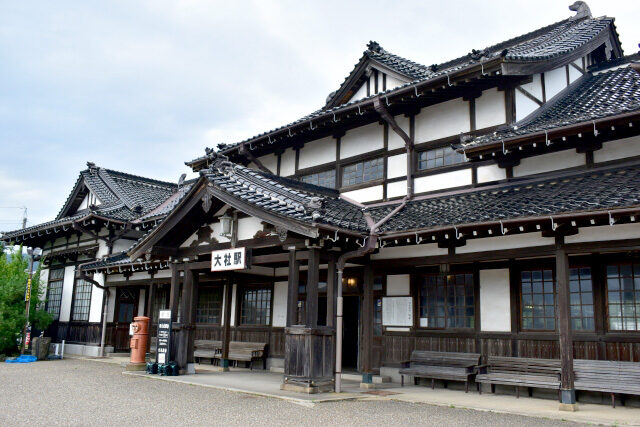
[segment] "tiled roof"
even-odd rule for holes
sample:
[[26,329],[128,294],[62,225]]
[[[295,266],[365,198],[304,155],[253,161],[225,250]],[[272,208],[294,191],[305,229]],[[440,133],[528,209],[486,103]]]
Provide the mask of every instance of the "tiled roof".
[[529,134],[616,115],[640,110],[640,73],[629,67],[624,67],[596,74],[588,74],[572,84],[568,89],[562,92],[531,116],[513,125],[473,139],[462,138],[461,147],[467,148],[480,146]]
[[250,169],[242,166],[227,162],[223,165],[202,171],[203,175],[212,183],[214,187],[268,212],[279,216],[309,224],[314,223],[323,223],[333,226],[356,231],[367,231],[367,226],[362,212],[362,208],[341,198],[337,191]]
[[[381,93],[390,97],[396,92],[413,85],[426,83],[446,75],[453,75],[458,71],[500,58],[507,62],[524,62],[543,61],[572,52],[591,41],[613,24],[614,18],[602,17],[600,18],[567,19],[480,50],[473,50],[467,55],[439,64],[424,66],[386,51],[377,42],[371,42],[359,62],[355,65],[353,70],[341,85],[343,89],[366,59],[374,59],[413,80],[409,83]],[[333,98],[341,90],[337,90],[330,95],[325,106],[295,121],[259,134],[236,143],[217,145],[221,153],[228,153],[241,144],[260,139],[322,117],[329,117],[333,114],[348,107],[370,101],[380,94],[375,94],[365,98],[328,108]],[[202,156],[185,163],[190,166],[201,164],[208,157]]]
[[[431,228],[540,216],[542,217],[567,213],[640,206],[640,164],[636,164],[549,177],[526,180],[497,186],[486,189],[475,189],[449,195],[428,197],[411,201],[387,222],[381,228],[380,232],[392,232],[418,230],[427,230]],[[394,206],[386,205],[367,209],[376,222],[384,217]]]
[[122,252],[117,254],[111,255],[95,261],[84,264],[81,267],[82,270],[90,270],[110,266],[126,265],[131,263],[130,259],[125,252]]

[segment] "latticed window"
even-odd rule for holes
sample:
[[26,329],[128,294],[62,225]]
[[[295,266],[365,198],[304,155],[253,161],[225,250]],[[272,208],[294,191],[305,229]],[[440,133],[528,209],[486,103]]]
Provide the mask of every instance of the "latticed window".
[[619,264],[607,266],[607,292],[608,304],[609,326],[610,330],[640,330],[640,264]]
[[248,289],[244,290],[242,297],[240,323],[246,325],[270,325],[271,317],[271,289],[262,288],[260,289]]
[[78,277],[75,281],[73,300],[73,307],[71,319],[74,321],[88,321],[91,302],[91,297],[93,285]]
[[329,188],[335,188],[336,184],[336,169],[326,171],[302,176],[299,178],[302,182],[316,185]]
[[64,268],[59,268],[57,269],[52,269],[49,274],[49,281],[47,289],[47,311],[52,315],[54,320],[58,320],[59,318],[62,295],[64,276]]
[[521,296],[522,318],[522,329],[529,330],[555,330],[555,287],[552,269],[538,269],[536,270],[521,271]]
[[594,312],[593,295],[591,273],[591,268],[587,267],[581,268],[570,268],[570,301],[571,325],[573,330],[594,330]]
[[465,159],[464,155],[457,152],[450,147],[444,147],[425,151],[418,153],[418,169],[422,170],[463,163]]
[[430,328],[475,328],[475,307],[473,275],[469,274],[437,275],[424,276],[420,288],[420,326]]
[[196,323],[217,324],[221,323],[222,304],[223,296],[223,288],[217,287],[204,287],[199,290],[198,295],[198,301],[196,309]]
[[342,181],[342,186],[348,186],[383,178],[384,174],[384,158],[378,158],[376,159],[370,160],[349,165],[343,168]]
[[164,310],[168,308],[168,304],[169,286],[165,285],[158,285],[155,290],[152,305],[151,322],[154,322],[158,320],[159,311]]

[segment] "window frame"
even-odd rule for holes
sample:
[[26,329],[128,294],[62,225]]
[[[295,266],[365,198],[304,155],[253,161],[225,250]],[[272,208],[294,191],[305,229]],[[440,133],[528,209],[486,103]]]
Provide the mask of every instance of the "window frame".
[[[432,272],[421,272],[415,276],[416,301],[415,308],[415,318],[414,325],[417,330],[449,332],[452,331],[463,331],[468,332],[477,331],[479,327],[479,295],[478,278],[476,272],[469,270],[463,270],[459,271],[453,271],[444,275],[440,273]],[[456,286],[455,279],[451,283],[449,277],[454,277],[457,276],[470,276],[471,280],[471,287],[473,299],[473,304],[468,306],[465,301],[464,310],[471,307],[473,308],[473,316],[465,316],[463,317],[472,319],[473,325],[468,327],[448,326],[449,314],[448,292],[449,286]],[[423,317],[421,312],[422,306],[421,302],[422,296],[422,288],[423,280],[430,276],[435,277],[444,277],[444,281],[443,285],[444,291],[444,327],[434,326],[420,326],[420,319]],[[455,311],[457,306],[454,303],[453,310]],[[468,296],[465,289],[465,300]]]
[[[629,260],[619,262],[608,260],[604,266],[604,296],[605,328],[607,332],[618,334],[636,334],[640,333],[640,311],[637,307],[640,303],[640,290],[635,290],[635,280],[637,276],[640,280],[640,267],[638,270],[638,276],[635,275],[635,270],[634,265],[640,266],[640,263]],[[621,266],[631,266],[631,278],[634,284],[634,290],[626,292],[632,292],[637,295],[634,301],[636,307],[634,316],[636,325],[636,329],[613,329],[610,322],[612,318],[610,308],[609,267],[616,266],[618,271],[618,281],[627,276],[621,276]],[[620,316],[612,316],[621,320],[624,327],[624,320],[629,317],[623,315],[623,304],[622,295],[625,291],[621,288],[613,291],[621,295],[619,304],[620,308]]]
[[[273,309],[274,287],[274,283],[269,284],[249,285],[242,286],[238,285],[236,293],[236,303],[235,326],[246,328],[259,328],[272,327],[273,319]],[[270,292],[269,301],[269,312],[268,314],[269,318],[268,323],[243,323],[243,305],[246,292],[258,291],[262,290],[266,290]]]
[[[47,280],[47,290],[46,299],[45,310],[54,317],[54,321],[59,321],[60,314],[61,310],[61,305],[64,287],[65,270],[65,266],[61,266],[53,268],[49,267],[49,274]],[[57,311],[57,316],[50,312],[51,307],[50,303],[51,303],[50,294],[52,281],[51,279],[53,271],[62,271],[62,277],[59,279],[53,280],[53,282],[60,282],[60,298],[58,302]]]
[[[462,155],[462,161],[449,164],[444,164],[445,155],[444,151],[442,157],[443,161],[442,165],[432,167],[420,168],[420,158],[421,154],[431,152],[436,152],[439,150],[445,150],[450,149],[455,155],[459,155],[456,151],[451,148],[449,144],[440,144],[438,145],[425,147],[424,149],[416,150],[415,157],[415,163],[414,165],[416,173],[428,173],[432,171],[437,171],[457,168],[468,163],[465,159],[465,155]],[[436,160],[439,157],[435,157]]]
[[[386,159],[388,156],[386,153],[382,155],[377,154],[373,156],[348,162],[340,165],[339,172],[339,179],[340,181],[339,190],[346,190],[344,189],[352,190],[369,187],[385,181],[387,174],[387,163]],[[356,165],[361,163],[363,167],[362,173],[363,181],[358,183],[346,184],[344,179],[345,169],[352,166]],[[381,161],[382,175],[378,178],[364,181],[364,162]],[[337,182],[335,187],[338,187]]]
[[[298,174],[297,177],[300,182],[307,184],[319,186],[323,188],[334,189],[338,189],[338,170],[337,166],[332,168],[327,168],[320,170],[316,170],[310,171],[306,173],[303,172]],[[315,175],[318,175],[327,173],[332,171],[334,175],[334,185],[331,187],[324,186],[319,184],[303,182],[303,178]]]
[[[91,302],[93,290],[94,285],[90,282],[84,280],[80,275],[76,273],[74,279],[74,283],[72,297],[72,301],[70,313],[70,322],[89,322],[91,306]],[[76,319],[77,297],[77,288],[80,281],[89,287],[88,298],[88,308],[86,312],[86,319]],[[87,274],[87,277],[91,279],[93,278],[93,274]],[[84,294],[88,294],[85,291]]]
[[[223,311],[224,303],[224,285],[215,285],[211,286],[202,286],[198,291],[198,300],[196,301],[195,324],[206,325],[221,326],[224,315],[224,309]],[[220,304],[218,317],[219,321],[217,322],[202,322],[198,320],[198,311],[203,308],[199,307],[201,294],[202,296],[204,291],[215,291],[219,292],[220,296]],[[206,309],[211,311],[211,308]],[[211,318],[211,315],[206,317]]]
[[[517,270],[517,276],[516,278],[518,294],[518,309],[519,315],[518,322],[520,331],[528,333],[557,333],[558,329],[557,320],[557,284],[555,268],[553,266],[545,264],[535,264],[531,265],[523,266]],[[543,307],[547,307],[544,303],[544,270],[550,270],[552,276],[551,280],[552,286],[553,304],[554,310],[553,314],[554,324],[554,329],[546,329],[546,327],[541,329],[533,328],[525,328],[524,323],[524,312],[523,291],[522,274],[525,272],[533,273],[535,271],[541,271],[543,276]],[[541,318],[546,319],[550,317],[545,315]],[[534,294],[533,289],[530,293],[533,299],[533,293]],[[533,316],[530,318],[534,319],[537,317]],[[531,283],[533,283],[533,279],[531,279]]]

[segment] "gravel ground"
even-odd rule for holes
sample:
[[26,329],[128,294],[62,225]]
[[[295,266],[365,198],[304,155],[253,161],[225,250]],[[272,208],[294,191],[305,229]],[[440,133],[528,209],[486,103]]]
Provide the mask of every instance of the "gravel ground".
[[152,380],[122,375],[120,366],[110,364],[70,359],[62,361],[39,362],[32,364],[0,364],[0,426],[25,425],[204,425],[396,425],[515,426],[571,425],[565,422],[461,409],[378,400],[322,403],[310,408],[277,399],[259,397],[183,384]]

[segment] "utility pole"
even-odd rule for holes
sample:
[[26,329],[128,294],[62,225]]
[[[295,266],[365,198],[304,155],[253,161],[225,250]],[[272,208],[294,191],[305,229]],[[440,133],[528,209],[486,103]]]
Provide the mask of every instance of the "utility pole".
[[25,295],[26,309],[25,308],[26,315],[26,319],[23,331],[23,337],[20,354],[24,354],[26,347],[27,337],[29,327],[29,323],[30,305],[32,282],[33,274],[33,267],[34,261],[40,260],[41,248],[28,248],[27,251],[29,255],[29,273]]

